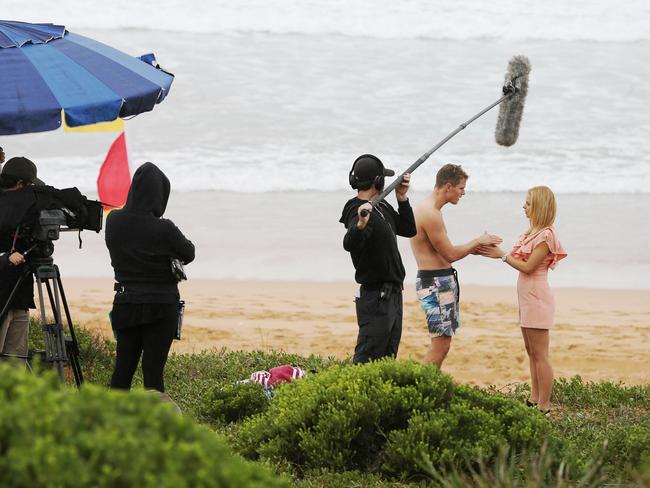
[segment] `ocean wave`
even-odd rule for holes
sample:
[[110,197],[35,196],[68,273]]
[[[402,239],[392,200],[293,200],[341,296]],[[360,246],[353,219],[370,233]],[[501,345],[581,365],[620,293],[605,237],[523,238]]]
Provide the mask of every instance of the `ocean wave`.
[[3,5],[3,18],[17,20],[61,23],[82,34],[84,29],[151,29],[178,32],[233,34],[255,33],[354,36],[387,39],[433,39],[460,40],[479,39],[629,42],[650,40],[650,6],[643,0],[627,0],[624,9],[614,0],[564,2],[556,0],[541,3],[536,0],[522,0],[515,4],[504,0],[486,3],[479,0],[447,0],[436,2],[421,0],[406,0],[397,3],[390,0],[265,0],[251,0],[239,2],[220,0],[208,4],[197,0],[159,0],[134,3],[126,0],[115,0],[96,9],[79,9],[75,0],[33,0],[28,4]]
[[[350,191],[347,179],[351,163],[350,155],[341,153],[315,154],[297,151],[265,151],[240,149],[236,151],[196,154],[180,153],[135,152],[131,158],[131,172],[145,161],[154,161],[170,178],[173,190],[181,192],[206,191],[232,191],[242,193],[321,191]],[[524,158],[511,156],[506,153],[495,153],[491,155],[465,154],[462,161],[479,161],[462,165],[470,175],[467,189],[472,192],[523,192],[535,185],[547,185],[559,194],[650,194],[650,166],[644,160],[634,164],[624,157],[603,157],[587,171],[584,161],[591,160],[576,148],[574,154],[568,153],[528,155]],[[39,158],[39,176],[49,184],[58,187],[76,186],[85,192],[94,192],[102,155],[94,157]],[[412,184],[413,191],[427,191],[432,188],[437,169],[443,162],[432,157],[414,173]],[[399,174],[413,162],[405,160],[403,155],[389,154],[382,156]]]

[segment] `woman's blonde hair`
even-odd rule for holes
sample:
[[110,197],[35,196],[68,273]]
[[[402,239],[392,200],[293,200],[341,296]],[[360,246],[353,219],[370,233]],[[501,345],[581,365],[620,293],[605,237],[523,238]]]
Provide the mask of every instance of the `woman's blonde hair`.
[[555,197],[551,189],[546,186],[536,186],[528,190],[528,196],[530,204],[529,215],[531,226],[530,230],[538,230],[552,225],[555,219],[557,208]]

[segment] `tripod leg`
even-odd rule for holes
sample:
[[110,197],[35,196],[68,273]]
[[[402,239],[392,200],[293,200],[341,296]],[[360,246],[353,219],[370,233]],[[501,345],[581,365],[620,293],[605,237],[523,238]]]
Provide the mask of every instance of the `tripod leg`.
[[[39,268],[35,273],[36,277],[41,319],[41,325],[44,331],[44,337],[46,356],[46,362],[51,362],[55,364],[60,379],[63,383],[65,379],[63,364],[65,361],[65,346],[61,324],[57,317],[60,315],[57,309],[57,305],[54,301],[47,274]],[[46,286],[50,300],[50,305],[53,311],[55,319],[55,323],[51,324],[47,323],[45,311],[45,304],[43,294],[43,282]]]
[[79,346],[77,341],[72,319],[69,309],[58,266],[54,265],[56,276],[56,280],[61,297],[61,300],[65,314],[70,334],[70,338],[68,350],[71,367],[75,378],[76,385],[79,387],[84,381],[79,359]]

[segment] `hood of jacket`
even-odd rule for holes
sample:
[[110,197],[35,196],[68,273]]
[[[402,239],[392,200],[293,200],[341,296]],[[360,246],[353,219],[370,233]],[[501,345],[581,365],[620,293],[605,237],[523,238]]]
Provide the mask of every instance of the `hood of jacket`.
[[133,177],[125,208],[138,213],[151,213],[157,217],[161,217],[164,213],[169,198],[171,186],[169,180],[161,170],[154,163],[148,162],[138,168]]

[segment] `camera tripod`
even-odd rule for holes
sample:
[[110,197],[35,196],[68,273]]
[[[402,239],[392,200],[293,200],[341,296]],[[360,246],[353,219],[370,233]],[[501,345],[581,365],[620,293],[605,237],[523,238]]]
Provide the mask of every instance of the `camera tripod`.
[[[13,298],[20,286],[33,274],[36,280],[40,313],[40,325],[44,333],[45,351],[38,351],[44,354],[44,359],[47,364],[51,364],[57,371],[61,381],[65,383],[65,364],[69,363],[77,387],[81,386],[83,379],[79,358],[79,349],[58,266],[54,264],[52,257],[41,257],[31,259],[25,267],[24,271],[14,287],[0,314],[4,318],[6,313],[10,310]],[[47,323],[43,284],[47,291],[50,309],[53,314],[53,323]],[[65,328],[62,319],[62,304],[68,326],[69,336],[65,336]],[[3,355],[15,358],[29,360],[29,356]]]

